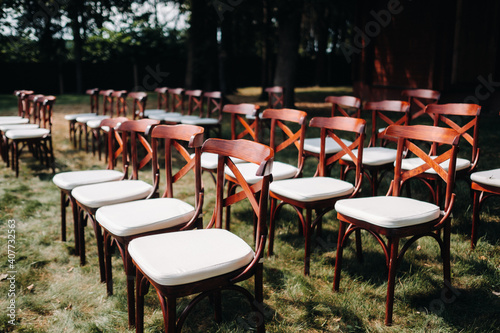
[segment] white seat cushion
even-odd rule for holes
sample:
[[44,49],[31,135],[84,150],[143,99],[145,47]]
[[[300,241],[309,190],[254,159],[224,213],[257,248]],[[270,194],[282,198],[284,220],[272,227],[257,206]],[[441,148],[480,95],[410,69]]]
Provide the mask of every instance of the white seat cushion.
[[[365,165],[373,166],[377,166],[392,163],[396,160],[397,153],[396,149],[387,148],[383,147],[369,147],[363,148],[363,152],[362,163]],[[341,159],[345,161],[349,161],[352,162],[352,158],[348,155],[344,155]],[[353,154],[357,157],[357,150],[353,150]]]
[[110,116],[108,115],[100,115],[98,116],[80,116],[76,118],[76,121],[80,123],[86,123],[90,121],[96,121],[110,118]]
[[483,184],[487,185],[500,187],[500,169],[492,169],[494,170],[489,170],[477,172],[472,173],[470,177],[472,181]]
[[[294,166],[282,162],[274,161],[272,171],[273,181],[291,178],[295,176],[298,172],[298,168]],[[237,166],[246,181],[250,184],[255,184],[263,178],[260,176],[256,176],[259,165],[252,163],[238,163]],[[233,172],[226,166],[225,173],[233,178],[234,176]]]
[[102,119],[97,119],[95,120],[90,120],[86,122],[87,126],[90,128],[91,128],[95,129],[100,127],[100,122],[101,124]]
[[135,201],[102,207],[97,210],[96,214],[96,218],[100,225],[113,234],[117,236],[129,236],[172,227],[188,222],[194,216],[194,206],[175,198],[157,198],[153,199]]
[[185,118],[183,117],[181,121],[182,124],[197,125],[214,125],[219,123],[218,119],[210,118],[202,118],[198,117],[194,118]]
[[410,198],[389,196],[375,196],[377,197],[358,198],[346,199],[337,201],[335,205],[337,212],[347,216],[386,228],[398,228],[420,224],[432,221],[440,216],[440,208],[433,204]]
[[162,113],[152,114],[148,116],[151,119],[163,121],[172,122],[177,122],[181,120],[182,114],[177,112],[164,112],[166,113]]
[[17,140],[23,139],[27,139],[42,138],[49,134],[50,134],[50,130],[43,128],[37,128],[33,129],[28,129],[10,130],[6,132],[5,136],[10,139]]
[[270,191],[279,195],[295,200],[305,202],[310,202],[334,198],[351,194],[353,192],[354,188],[351,183],[330,177],[303,177],[305,178],[284,179],[286,180],[273,181],[270,185]]
[[8,120],[19,119],[23,119],[22,117],[18,116],[0,116],[0,120]]
[[[217,168],[218,160],[218,156],[217,154],[205,152],[201,154],[201,167],[204,169],[209,169],[214,170]],[[233,163],[242,163],[246,161],[236,158],[231,158],[233,161]],[[194,158],[194,154],[191,154],[189,157]]]
[[5,118],[0,117],[0,125],[4,125],[19,124],[25,124],[29,123],[29,119],[25,118],[15,117],[3,117]]
[[63,189],[67,190],[71,190],[78,186],[88,185],[93,184],[120,180],[123,176],[123,173],[115,170],[86,170],[82,171],[78,171],[64,172],[56,174],[52,179],[55,185]]
[[81,113],[79,114],[69,114],[64,116],[64,119],[70,121],[75,120],[79,117],[90,117],[97,116],[97,114],[93,113]]
[[[402,160],[402,170],[410,170],[418,167],[424,164],[423,160],[417,157],[413,158],[406,158]],[[470,163],[467,159],[457,158],[456,165],[456,171],[467,169],[470,165]],[[448,171],[449,164],[449,160],[446,161],[439,164],[446,171]],[[436,174],[435,170],[431,168],[425,171],[425,173]],[[436,158],[436,156],[431,156],[432,159]]]
[[119,181],[80,186],[73,189],[71,193],[76,200],[86,206],[92,208],[97,208],[108,205],[143,199],[149,195],[153,189],[153,186],[140,180],[122,180],[124,181]]
[[[321,143],[319,136],[318,138],[306,138],[304,141],[304,150],[310,152],[318,154],[320,153]],[[325,140],[325,150],[326,154],[331,154],[336,153],[342,150],[340,146],[335,140],[328,136]],[[343,143],[349,146],[352,142],[352,141],[341,139]]]
[[0,131],[5,132],[9,130],[20,129],[32,129],[39,128],[39,125],[37,124],[12,124],[10,125],[1,125],[0,127]]
[[254,252],[249,245],[237,236],[224,229],[201,229],[161,234],[136,238],[130,242],[128,249],[131,256],[135,263],[147,276],[160,285],[173,286],[195,282],[225,274],[246,266],[254,259]]
[[160,109],[148,109],[143,112],[144,117],[149,117],[150,115],[157,114],[162,114],[166,113],[166,110]]

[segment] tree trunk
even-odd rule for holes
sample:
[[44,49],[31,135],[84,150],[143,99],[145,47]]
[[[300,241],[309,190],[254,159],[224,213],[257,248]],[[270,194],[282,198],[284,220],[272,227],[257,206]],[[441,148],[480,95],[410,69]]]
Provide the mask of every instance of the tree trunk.
[[82,58],[83,40],[80,32],[81,26],[79,19],[81,15],[80,1],[75,1],[68,11],[70,15],[72,29],[74,42],[73,51],[75,62],[75,71],[76,87],[76,91],[79,95],[83,93],[82,63]]
[[326,85],[327,73],[327,56],[328,34],[328,25],[329,9],[324,6],[316,6],[315,10],[316,12],[315,18],[317,18],[316,27],[317,48],[316,59],[316,66],[315,81],[316,85],[321,86]]
[[262,22],[263,32],[262,54],[262,58],[261,65],[262,63],[261,76],[261,85],[262,89],[261,94],[261,99],[267,99],[267,94],[264,89],[268,87],[272,84],[272,72],[271,59],[272,55],[271,48],[271,42],[272,38],[271,33],[272,29],[271,22],[271,18],[269,2],[268,0],[263,0]]

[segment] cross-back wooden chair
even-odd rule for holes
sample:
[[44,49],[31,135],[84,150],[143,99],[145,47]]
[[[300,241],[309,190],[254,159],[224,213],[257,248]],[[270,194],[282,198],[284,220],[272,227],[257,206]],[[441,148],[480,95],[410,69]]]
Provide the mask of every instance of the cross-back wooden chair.
[[131,99],[132,105],[132,112],[134,120],[139,119],[146,118],[144,114],[144,113],[146,109],[147,102],[147,98],[148,96],[146,92],[130,92],[127,96]]
[[[34,91],[30,90],[17,90],[13,93],[16,95],[18,102],[18,113],[17,117],[21,118],[25,118],[27,113],[27,103],[26,98],[30,95],[34,94]],[[5,117],[0,117],[1,120]],[[11,118],[8,116],[7,116],[7,117]]]
[[172,89],[168,89],[168,94],[171,101],[171,107],[169,111],[165,113],[156,113],[149,115],[149,118],[152,119],[158,120],[165,124],[175,125],[179,123],[183,117],[191,117],[193,116],[188,116],[184,114],[184,97],[185,93],[184,89],[180,88],[174,88],[176,89],[170,88]]
[[75,149],[77,146],[77,131],[76,118],[84,116],[90,117],[98,115],[99,107],[99,90],[100,89],[96,88],[86,90],[86,94],[89,95],[90,101],[89,105],[90,105],[90,113],[85,113],[67,114],[64,116],[65,120],[68,120],[69,124],[69,136],[70,142],[72,142]]
[[55,185],[60,189],[61,205],[61,240],[66,242],[66,206],[71,205],[73,218],[75,249],[75,254],[79,255],[78,219],[78,210],[76,202],[70,192],[78,186],[93,184],[98,183],[122,180],[124,176],[123,172],[114,169],[117,161],[123,150],[123,144],[120,134],[115,130],[121,123],[130,120],[124,117],[105,119],[101,121],[101,127],[108,127],[107,134],[108,159],[106,169],[98,170],[87,170],[62,172],[55,175],[52,180]]
[[[388,270],[388,276],[385,321],[386,325],[392,325],[395,279],[397,269],[405,253],[415,241],[425,236],[430,236],[438,242],[443,263],[443,272],[445,288],[451,287],[450,256],[450,244],[451,214],[455,197],[454,193],[455,167],[458,146],[461,134],[453,129],[441,128],[432,126],[416,125],[410,126],[392,125],[387,128],[387,134],[397,139],[397,158],[394,170],[394,178],[387,196],[379,196],[347,199],[337,201],[335,207],[340,224],[338,238],[333,287],[335,291],[339,290],[343,251],[346,246],[349,235],[360,230],[364,230],[373,235],[382,247],[385,255],[385,264]],[[443,207],[427,202],[401,196],[401,187],[406,181],[433,168],[446,185],[446,193]],[[413,140],[431,142],[437,142],[446,146],[447,150],[435,158],[427,155]],[[410,170],[402,170],[402,162],[406,149],[424,160],[424,164]],[[450,160],[448,171],[441,167],[440,163]],[[400,246],[401,241],[405,242]]]
[[[203,228],[201,215],[203,203],[200,162],[201,148],[203,141],[203,127],[188,125],[158,125],[151,131],[152,145],[152,167],[155,191],[160,187],[160,165],[165,168],[165,190],[160,198],[152,198],[100,207],[96,213],[96,219],[103,230],[103,234],[106,274],[106,282],[108,295],[113,294],[113,286],[111,256],[111,246],[112,242],[117,245],[122,257],[127,278],[127,292],[129,320],[129,326],[135,326],[135,311],[134,288],[135,268],[132,263],[128,250],[128,245],[132,239],[148,235],[189,229],[197,227]],[[194,171],[193,192],[194,205],[174,197],[174,187],[192,171]],[[184,145],[196,151],[192,158]],[[161,159],[160,154],[161,147],[165,147],[165,155]],[[179,160],[173,160],[180,156]]]
[[5,136],[11,151],[11,165],[17,177],[19,176],[19,159],[22,152],[25,147],[29,147],[34,156],[39,159],[41,163],[46,165],[46,167],[51,169],[55,174],[55,164],[51,133],[52,129],[52,117],[53,107],[56,100],[55,96],[36,95],[32,104],[32,112],[38,114],[33,116],[40,128],[13,129],[6,131]]
[[158,87],[160,88],[155,88],[154,91],[156,93],[157,107],[156,109],[146,109],[144,112],[144,117],[149,117],[150,115],[157,114],[163,114],[168,111],[169,105],[169,101],[168,88],[166,87]]
[[203,98],[207,101],[205,102],[206,108],[206,114],[203,110],[203,100],[200,105],[201,109],[200,117],[183,117],[180,123],[185,124],[201,126],[205,128],[206,136],[209,137],[211,132],[214,132],[213,136],[217,137],[221,137],[222,106],[222,93],[219,91],[214,91],[210,92],[203,92]]
[[[378,189],[386,173],[393,170],[393,164],[396,159],[396,149],[385,147],[387,143],[393,141],[386,133],[385,129],[390,125],[407,125],[409,117],[410,104],[404,101],[390,100],[383,100],[385,101],[371,102],[366,103],[362,110],[371,113],[372,124],[371,125],[371,135],[368,146],[363,151],[362,167],[364,175],[370,183],[373,196],[377,195]],[[354,170],[354,165],[350,156],[346,155],[341,159],[342,170],[341,179],[345,179],[346,175],[349,171]]]
[[172,89],[168,89],[168,92],[172,101],[171,108],[170,112],[184,114],[184,89],[180,88],[170,88]]
[[147,119],[141,119],[139,120],[122,122],[116,130],[121,132],[123,145],[122,158],[124,176],[122,181],[105,182],[75,187],[71,193],[79,208],[78,224],[80,262],[83,266],[86,261],[86,256],[84,236],[84,226],[89,220],[93,228],[97,242],[97,248],[101,282],[105,282],[105,268],[103,246],[103,237],[101,228],[95,219],[95,214],[98,208],[108,205],[143,199],[149,196],[155,195],[155,187],[149,183],[139,180],[139,171],[147,165],[152,159],[152,150],[149,142],[147,138],[152,127],[158,124],[158,121]]
[[[331,117],[340,116],[358,118],[360,117],[360,107],[361,103],[360,99],[352,96],[329,96],[325,98],[325,102],[331,104]],[[321,150],[320,137],[313,137],[309,138],[306,138],[304,144],[304,151],[305,157],[314,157],[319,158],[320,148]],[[327,137],[326,142],[326,154],[328,155],[335,154],[343,149],[331,138]],[[349,140],[343,139],[344,144],[349,145],[351,143]]]
[[[308,126],[321,129],[319,161],[315,177],[304,177],[273,181],[270,186],[270,196],[271,200],[270,213],[270,229],[268,251],[268,255],[272,255],[273,251],[275,225],[281,208],[285,205],[292,206],[299,218],[299,223],[302,227],[305,240],[304,265],[304,274],[309,275],[310,270],[311,240],[312,232],[316,229],[321,230],[322,216],[332,210],[336,201],[342,199],[355,197],[360,189],[361,183],[363,177],[361,163],[365,133],[366,121],[362,119],[339,117],[314,117]],[[350,155],[355,162],[356,170],[354,185],[349,182],[334,178],[328,176],[328,170],[346,154]],[[333,155],[326,154],[326,143],[328,137],[340,146],[340,151]],[[356,141],[346,144],[338,135],[354,133]],[[352,149],[358,149],[357,155],[353,154]],[[313,220],[314,211],[316,216]]]
[[202,90],[187,90],[183,93],[188,97],[187,106],[187,115],[190,116],[195,116],[200,117],[202,116],[203,108],[203,100],[202,96],[203,92]]
[[407,98],[407,100],[410,105],[410,118],[408,124],[413,124],[415,119],[420,117],[425,114],[425,107],[429,104],[437,104],[440,98],[440,92],[435,90],[427,89],[406,89],[402,91],[402,96]]
[[284,91],[283,87],[279,86],[275,86],[271,87],[265,88],[265,91],[268,95],[268,108],[271,109],[279,109],[284,108]]
[[[215,208],[206,229],[189,230],[142,237],[132,240],[129,245],[129,252],[137,269],[137,310],[136,323],[137,332],[143,332],[144,308],[144,296],[152,284],[158,295],[164,319],[165,331],[169,333],[180,332],[188,314],[194,309],[199,302],[207,296],[211,296],[215,302],[215,320],[221,321],[221,291],[227,289],[241,292],[248,300],[257,317],[257,332],[265,332],[263,308],[263,255],[266,242],[268,189],[271,178],[273,151],[268,146],[245,140],[225,140],[212,138],[206,141],[201,149],[203,153],[218,154],[217,182]],[[222,228],[223,210],[225,206],[245,199],[250,200],[252,213],[257,217],[255,244],[253,248],[238,236]],[[259,182],[248,184],[231,160],[236,158],[258,165]],[[226,168],[232,169],[235,175],[234,179],[242,190],[235,194],[224,196],[224,181]],[[179,316],[176,311],[177,299],[191,295],[196,295]],[[248,291],[235,283],[254,277],[255,291],[254,296]]]

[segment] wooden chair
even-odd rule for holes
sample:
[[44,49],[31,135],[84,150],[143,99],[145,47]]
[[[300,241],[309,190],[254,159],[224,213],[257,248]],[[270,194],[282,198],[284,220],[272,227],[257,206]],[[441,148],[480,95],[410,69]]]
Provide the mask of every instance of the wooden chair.
[[[393,170],[393,166],[396,159],[396,149],[385,147],[386,144],[392,140],[386,133],[385,129],[390,125],[394,124],[399,125],[406,125],[408,121],[410,107],[408,103],[404,101],[388,100],[366,103],[362,111],[371,112],[372,123],[371,126],[371,136],[368,146],[363,151],[362,167],[364,175],[370,183],[373,196],[377,195],[379,186],[385,174],[389,171]],[[347,173],[355,168],[353,161],[349,155],[345,155],[341,160],[342,170],[341,179],[345,179]],[[356,155],[356,150],[352,152]]]
[[172,125],[180,123],[181,117],[185,116],[184,111],[184,97],[185,93],[184,89],[180,88],[170,88],[167,92],[169,97],[168,97],[171,101],[171,107],[169,112],[163,113],[156,113],[149,115],[149,118],[152,119],[158,120],[165,124],[170,124]]
[[[266,220],[267,216],[268,188],[271,175],[273,152],[268,146],[245,140],[225,140],[212,138],[206,141],[201,149],[203,153],[218,154],[217,183],[215,209],[206,229],[180,231],[137,238],[131,241],[128,250],[137,269],[136,288],[137,292],[136,323],[136,332],[143,332],[144,320],[144,297],[150,285],[154,287],[159,297],[164,320],[165,331],[169,333],[180,332],[187,316],[205,296],[211,296],[215,302],[215,317],[218,322],[221,318],[220,298],[222,290],[228,289],[241,292],[248,300],[257,318],[257,332],[265,332],[263,308],[263,254],[266,242],[267,230]],[[245,199],[250,200],[252,212],[257,216],[257,225],[254,249],[238,236],[222,228],[222,215],[224,207]],[[233,157],[258,165],[259,181],[252,185],[247,183],[232,161]],[[231,169],[235,175],[234,181],[238,183],[242,190],[236,194],[224,196],[225,168]],[[197,294],[178,317],[176,311],[177,299],[183,297]],[[254,276],[255,296],[236,283],[246,280]]]
[[65,114],[64,119],[69,121],[69,136],[70,142],[72,142],[75,149],[77,146],[77,135],[76,118],[85,116],[90,117],[95,116],[99,114],[99,88],[90,89],[86,90],[86,94],[90,96],[90,113]]
[[141,119],[146,118],[145,114],[144,113],[146,109],[148,95],[144,92],[131,92],[127,95],[132,101],[132,109],[133,119]]
[[265,92],[267,92],[268,96],[268,108],[271,109],[279,109],[284,108],[284,91],[283,87],[279,86],[275,86],[271,87],[265,88]]
[[123,172],[118,171],[114,169],[117,160],[123,150],[123,145],[120,134],[114,130],[122,123],[130,119],[122,117],[106,119],[101,121],[101,127],[107,126],[109,128],[107,132],[108,148],[108,157],[107,168],[103,170],[90,170],[62,172],[55,175],[52,180],[55,185],[60,189],[61,205],[61,240],[66,242],[66,206],[71,205],[73,215],[75,250],[75,254],[79,256],[78,218],[78,210],[76,202],[72,196],[71,191],[78,186],[93,184],[98,183],[122,180],[124,176]]
[[[359,230],[366,230],[375,237],[382,247],[386,258],[385,262],[388,272],[385,324],[392,325],[392,319],[396,270],[402,260],[404,254],[415,241],[424,236],[429,236],[436,239],[440,247],[443,262],[444,282],[446,288],[450,287],[450,244],[451,214],[455,197],[453,192],[454,186],[455,165],[460,135],[457,131],[451,129],[420,125],[407,126],[391,125],[386,129],[386,134],[397,139],[397,158],[394,170],[394,178],[387,196],[378,196],[338,200],[335,206],[340,224],[338,238],[333,289],[338,292],[339,288],[343,252],[350,234]],[[432,168],[446,184],[444,210],[438,205],[401,196],[401,186],[409,179]],[[415,144],[411,140],[437,142],[447,146],[448,150],[435,158],[429,156]],[[411,170],[402,170],[402,162],[405,149],[422,158],[424,164]],[[450,160],[448,171],[441,167],[440,163]],[[400,247],[400,240],[409,239]]]
[[[135,268],[132,263],[128,251],[128,244],[132,239],[148,235],[190,229],[196,227],[203,228],[201,215],[203,203],[200,162],[201,148],[203,141],[203,128],[189,125],[159,125],[152,130],[152,164],[155,192],[159,189],[160,179],[160,165],[166,168],[165,189],[161,198],[151,198],[147,200],[141,200],[101,207],[96,211],[96,219],[103,230],[103,234],[106,274],[106,281],[108,296],[113,293],[111,254],[110,248],[112,241],[116,244],[122,256],[127,277],[127,293],[129,317],[129,326],[135,326],[135,312],[134,289]],[[174,197],[174,188],[177,182],[192,170],[194,171],[194,206]],[[161,161],[159,152],[160,146],[166,148],[163,164]],[[187,145],[195,151],[193,159],[183,145]],[[181,163],[173,160],[180,155]],[[180,170],[175,172],[174,167]]]
[[33,113],[38,114],[33,118],[37,120],[39,128],[29,129],[14,129],[6,131],[5,136],[6,140],[10,140],[9,145],[11,153],[11,157],[12,169],[14,170],[17,178],[19,175],[19,159],[22,152],[25,147],[30,148],[35,158],[37,158],[55,173],[55,163],[52,142],[51,129],[52,131],[52,113],[54,104],[56,100],[56,96],[48,96],[38,95],[33,101]]
[[157,108],[155,109],[148,109],[144,110],[144,117],[149,117],[150,115],[157,114],[163,114],[168,111],[169,103],[168,88],[166,87],[160,87],[153,90],[156,92],[157,96]]
[[409,124],[413,124],[415,119],[420,117],[425,114],[425,107],[430,104],[437,104],[440,98],[440,92],[435,90],[427,89],[407,89],[402,91],[402,96],[406,97],[408,102],[410,105],[410,115]]
[[[458,131],[470,147],[471,151],[471,158],[457,158],[456,165],[456,180],[464,180],[470,185],[470,174],[475,171],[479,159],[478,136],[478,123],[481,107],[475,104],[455,103],[449,104],[431,104],[426,107],[425,112],[431,115],[434,120],[434,126],[448,127]],[[441,182],[440,177],[434,171],[430,169],[419,175],[418,179],[422,180],[430,191],[432,196],[438,205],[441,200]],[[423,163],[423,161],[418,157],[405,158],[402,162],[402,169],[406,170],[411,169]],[[431,156],[437,156],[440,144],[436,142],[431,144],[429,154]],[[446,163],[442,165],[446,169]]]
[[[360,118],[360,107],[361,103],[360,99],[352,96],[329,96],[325,98],[325,103],[331,103],[332,106],[331,111],[331,118],[338,115],[346,117]],[[304,144],[304,151],[305,157],[312,157],[319,158],[321,146],[320,141],[320,137],[313,137],[309,138],[306,138]],[[332,155],[342,150],[341,146],[338,145],[336,141],[329,137],[326,137],[326,155]],[[348,145],[352,143],[349,140],[343,139],[344,144]]]
[[182,124],[186,124],[200,126],[204,127],[206,132],[206,136],[210,138],[210,132],[213,131],[215,132],[213,136],[217,137],[221,137],[222,106],[222,93],[219,91],[214,91],[212,92],[207,92],[203,93],[203,97],[206,101],[206,113],[203,112],[203,100],[201,101],[200,106],[200,117],[184,117],[180,120]]
[[[336,201],[340,199],[351,198],[357,195],[360,188],[363,175],[361,163],[366,124],[365,120],[341,117],[314,117],[308,126],[321,129],[319,160],[315,177],[305,177],[273,181],[270,185],[270,196],[271,200],[270,213],[270,229],[268,251],[268,255],[272,255],[273,249],[275,224],[280,210],[285,205],[291,205],[298,215],[305,239],[304,266],[304,274],[308,276],[310,271],[311,241],[312,233],[316,227],[319,233],[321,229],[322,216],[332,210]],[[334,178],[328,176],[328,170],[346,154],[350,155],[356,166],[356,172],[354,185],[349,182]],[[340,151],[332,156],[326,154],[326,143],[328,137],[340,147]],[[338,136],[347,133],[355,133],[355,141],[347,144]],[[352,149],[358,149],[357,156],[353,154]],[[313,221],[313,211],[317,215]]]
[[102,231],[95,219],[95,214],[98,208],[108,205],[142,199],[155,195],[155,187],[149,183],[139,180],[139,171],[151,161],[152,157],[152,150],[150,144],[146,138],[152,126],[157,125],[158,121],[147,119],[141,119],[139,120],[122,122],[116,130],[122,133],[123,150],[122,154],[123,170],[124,177],[122,181],[105,182],[75,187],[71,192],[72,197],[74,198],[79,208],[78,223],[79,246],[80,260],[82,266],[86,261],[84,234],[84,227],[88,220],[91,222],[97,241],[98,256],[101,282],[105,282],[105,266],[104,259]]

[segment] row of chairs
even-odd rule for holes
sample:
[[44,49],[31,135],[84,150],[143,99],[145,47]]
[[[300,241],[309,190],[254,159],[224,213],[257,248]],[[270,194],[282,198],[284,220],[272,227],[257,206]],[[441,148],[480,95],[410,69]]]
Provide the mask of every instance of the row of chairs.
[[0,117],[0,154],[5,163],[15,171],[16,178],[19,176],[19,162],[20,156],[24,149],[28,148],[35,158],[36,158],[44,165],[55,173],[55,162],[51,135],[52,127],[52,110],[57,97],[37,94],[29,90],[16,90],[15,94],[18,100],[18,115]]

